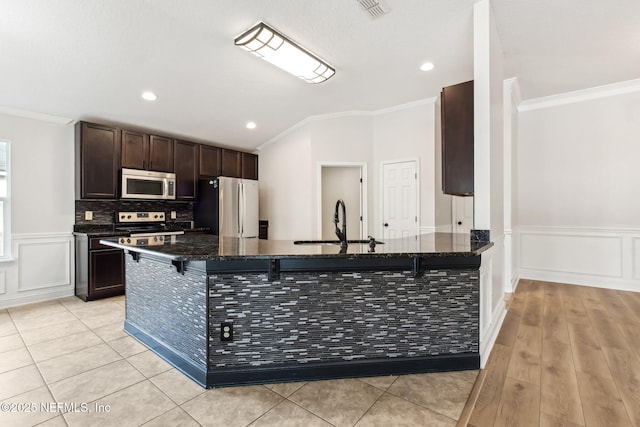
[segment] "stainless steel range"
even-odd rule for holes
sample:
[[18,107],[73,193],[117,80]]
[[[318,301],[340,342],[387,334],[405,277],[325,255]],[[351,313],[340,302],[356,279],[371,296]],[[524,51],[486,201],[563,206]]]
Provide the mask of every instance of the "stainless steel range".
[[119,237],[119,243],[141,246],[161,245],[171,240],[175,241],[176,235],[184,234],[184,230],[177,230],[168,228],[165,222],[165,212],[118,212],[116,215],[116,230],[129,232],[129,237]]

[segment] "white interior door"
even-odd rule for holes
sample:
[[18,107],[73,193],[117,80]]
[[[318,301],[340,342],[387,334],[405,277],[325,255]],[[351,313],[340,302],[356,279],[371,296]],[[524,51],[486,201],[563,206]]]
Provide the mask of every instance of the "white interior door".
[[[321,200],[322,206],[321,231],[322,239],[327,240],[334,240],[338,238],[335,233],[334,218],[335,207],[337,200],[341,199],[345,202],[346,212],[347,236],[349,240],[362,239],[362,185],[361,181],[362,173],[362,169],[358,166],[323,166],[321,170],[322,180],[322,195]],[[338,224],[341,228],[342,223]],[[342,221],[341,215],[339,220]]]
[[406,161],[383,164],[383,199],[382,203],[383,209],[383,239],[399,238],[418,234],[418,215],[417,168],[417,161]]
[[455,233],[465,233],[469,234],[473,226],[473,197],[452,196],[452,231]]

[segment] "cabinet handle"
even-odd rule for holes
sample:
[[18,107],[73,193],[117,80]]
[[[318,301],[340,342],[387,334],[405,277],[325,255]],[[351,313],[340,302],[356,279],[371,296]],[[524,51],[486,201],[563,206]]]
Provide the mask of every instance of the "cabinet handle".
[[457,223],[458,225],[462,225],[462,221],[458,221]]
[[388,227],[390,225],[388,223],[384,223],[384,227]]

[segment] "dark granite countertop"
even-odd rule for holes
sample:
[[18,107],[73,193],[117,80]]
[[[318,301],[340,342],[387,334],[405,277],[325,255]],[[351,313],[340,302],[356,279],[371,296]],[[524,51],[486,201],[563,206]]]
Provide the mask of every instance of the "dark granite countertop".
[[[74,226],[73,235],[86,235],[90,238],[117,236],[129,236],[130,232],[116,229],[114,224],[79,224]],[[186,233],[203,233],[210,232],[210,228],[206,227],[196,228],[185,228],[178,224],[167,223],[164,229],[167,231],[183,231]]]
[[375,246],[375,252],[369,252],[369,244],[349,243],[346,253],[340,253],[340,246],[335,244],[306,244],[298,245],[289,240],[242,239],[230,237],[220,237],[210,234],[189,233],[184,235],[170,236],[163,245],[145,246],[135,246],[117,243],[117,239],[108,239],[100,241],[107,245],[136,252],[154,255],[177,261],[186,261],[247,259],[300,258],[369,258],[410,257],[416,256],[427,257],[476,257],[494,244],[490,242],[470,242],[469,234],[434,233],[400,239],[391,239]]

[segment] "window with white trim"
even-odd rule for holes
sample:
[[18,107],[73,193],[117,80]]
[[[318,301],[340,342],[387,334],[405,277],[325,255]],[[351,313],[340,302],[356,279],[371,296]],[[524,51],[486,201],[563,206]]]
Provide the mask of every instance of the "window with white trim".
[[0,259],[9,257],[10,232],[9,221],[9,174],[9,146],[8,142],[0,140]]

